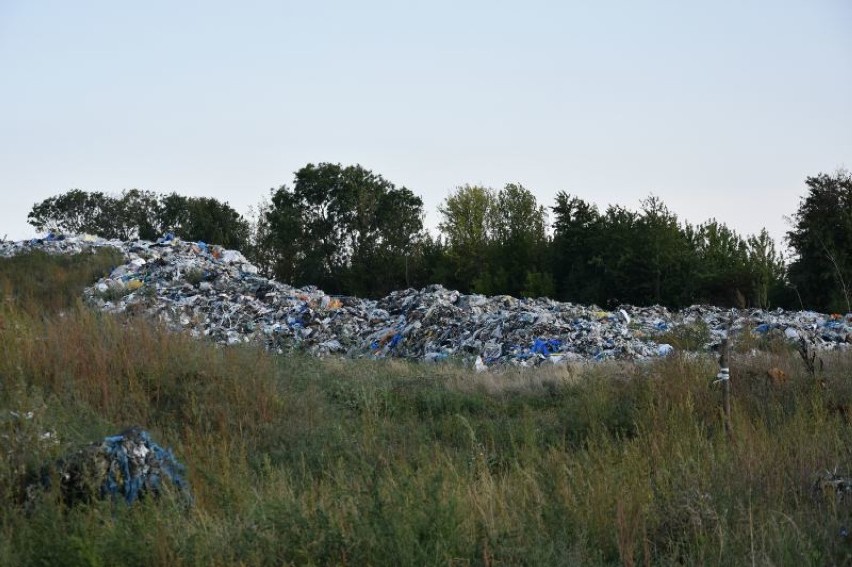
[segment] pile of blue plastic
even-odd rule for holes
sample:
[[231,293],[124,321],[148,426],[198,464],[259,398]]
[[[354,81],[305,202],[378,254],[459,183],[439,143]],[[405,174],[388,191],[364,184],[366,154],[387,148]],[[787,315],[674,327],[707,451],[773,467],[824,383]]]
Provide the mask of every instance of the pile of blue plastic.
[[59,467],[61,490],[67,502],[71,503],[90,500],[94,497],[122,499],[129,504],[148,496],[156,496],[167,490],[172,490],[183,499],[191,500],[188,483],[183,476],[185,469],[177,460],[171,450],[164,448],[152,441],[148,432],[135,426],[117,435],[107,437],[101,442],[90,445],[60,462]]

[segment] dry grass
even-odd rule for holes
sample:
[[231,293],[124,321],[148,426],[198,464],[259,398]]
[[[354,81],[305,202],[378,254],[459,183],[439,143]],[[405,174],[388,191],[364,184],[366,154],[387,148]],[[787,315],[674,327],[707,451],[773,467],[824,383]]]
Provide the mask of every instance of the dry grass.
[[[718,367],[710,357],[673,357],[650,364],[582,365],[478,374],[452,364],[420,365],[398,362],[275,358],[256,348],[222,348],[175,335],[143,321],[97,315],[79,306],[44,309],[17,301],[0,308],[0,416],[11,410],[35,412],[24,424],[0,418],[0,564],[144,565],[625,565],[850,564],[852,501],[813,488],[822,470],[852,473],[852,438],[847,418],[839,409],[852,400],[850,356],[825,355],[819,376],[810,376],[794,352],[744,353],[733,357],[733,439],[720,428],[719,391],[709,385]],[[166,498],[132,507],[105,502],[67,509],[49,492],[28,509],[18,505],[14,493],[22,470],[48,461],[72,447],[133,424],[143,425],[187,465],[196,502],[189,511]],[[782,368],[790,380],[776,388],[764,376],[768,367]],[[49,429],[59,433],[60,445],[40,443],[38,436]],[[68,277],[63,286],[83,285]]]

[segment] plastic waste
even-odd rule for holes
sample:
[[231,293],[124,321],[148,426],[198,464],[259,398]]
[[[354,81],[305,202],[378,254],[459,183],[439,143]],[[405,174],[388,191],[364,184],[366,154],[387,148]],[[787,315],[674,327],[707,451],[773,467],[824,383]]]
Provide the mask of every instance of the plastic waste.
[[523,366],[572,361],[595,361],[615,359],[644,360],[671,354],[663,335],[681,326],[701,324],[710,331],[702,349],[709,349],[726,337],[729,318],[733,317],[732,338],[746,332],[758,336],[775,334],[793,342],[804,338],[815,350],[834,350],[852,347],[852,315],[753,309],[735,310],[697,305],[673,312],[664,307],[619,305],[615,311],[553,300],[465,294],[438,285],[396,291],[378,300],[328,295],[313,286],[297,288],[263,277],[241,252],[204,242],[185,242],[168,234],[154,242],[138,240],[125,242],[66,235],[59,239],[55,234],[49,239],[0,243],[0,257],[38,249],[53,253],[73,253],[108,245],[122,252],[126,261],[85,291],[84,298],[94,307],[109,312],[132,311],[162,322],[174,329],[224,345],[256,342],[277,353],[300,351],[315,355],[378,358],[391,357],[437,362],[453,358],[474,366],[478,357],[486,367],[509,364]]
[[[72,504],[97,498],[116,498],[131,504],[140,499],[161,494],[163,490],[172,490],[187,502],[191,501],[189,486],[184,477],[184,466],[178,462],[171,450],[162,447],[153,441],[148,432],[135,426],[117,435],[107,437],[100,442],[92,444],[68,456],[57,463],[61,491],[67,503]],[[50,478],[50,474],[42,474],[42,484]]]

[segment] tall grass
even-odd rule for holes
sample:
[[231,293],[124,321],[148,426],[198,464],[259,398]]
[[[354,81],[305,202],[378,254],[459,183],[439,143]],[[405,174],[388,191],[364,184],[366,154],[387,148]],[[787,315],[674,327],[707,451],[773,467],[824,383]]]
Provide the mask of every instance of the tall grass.
[[36,313],[50,312],[71,306],[79,300],[83,288],[101,277],[109,274],[113,268],[123,262],[121,253],[112,248],[106,247],[93,249],[83,253],[70,255],[52,254],[37,250],[7,258],[0,258],[0,296],[4,303],[16,303],[19,309],[28,309]]
[[[852,437],[842,409],[850,403],[850,357],[826,355],[819,381],[788,351],[736,355],[733,362],[733,437],[721,428],[718,391],[710,386],[717,364],[707,357],[674,357],[651,364],[608,364],[477,374],[458,366],[271,356],[256,347],[223,348],[171,333],[143,320],[98,315],[77,304],[41,306],[41,296],[4,302],[0,315],[0,565],[629,565],[850,564],[852,501],[814,488],[824,469],[851,472]],[[195,502],[190,509],[167,497],[131,506],[104,501],[69,508],[50,490],[27,503],[20,498],[21,475],[79,445],[136,424],[141,425],[186,464]],[[73,297],[86,278],[55,278],[56,295]],[[782,367],[791,380],[774,386],[764,376],[767,367]],[[59,444],[41,438],[45,431],[56,431]],[[2,269],[0,282],[21,278]]]

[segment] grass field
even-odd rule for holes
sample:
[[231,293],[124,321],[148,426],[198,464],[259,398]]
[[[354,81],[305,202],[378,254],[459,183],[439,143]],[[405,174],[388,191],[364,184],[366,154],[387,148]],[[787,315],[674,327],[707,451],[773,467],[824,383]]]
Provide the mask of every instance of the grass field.
[[[823,367],[811,376],[795,351],[779,348],[757,354],[735,354],[732,362],[733,434],[729,439],[721,427],[719,389],[709,386],[717,370],[715,359],[677,355],[651,364],[608,364],[477,374],[460,366],[276,357],[253,347],[222,348],[164,331],[145,321],[94,314],[76,300],[82,287],[117,261],[104,253],[69,259],[38,255],[0,261],[0,565],[843,565],[852,561],[852,495],[818,486],[824,472],[852,473],[852,430],[847,420],[852,402],[852,356],[823,355]],[[55,492],[46,491],[27,504],[20,501],[22,475],[78,446],[139,424],[186,465],[194,499],[190,508],[168,495],[131,506],[107,500],[68,508]],[[784,370],[790,381],[774,386],[764,375],[773,366]],[[46,431],[56,431],[59,443],[41,438]],[[14,418],[10,412],[32,412],[32,419]]]

